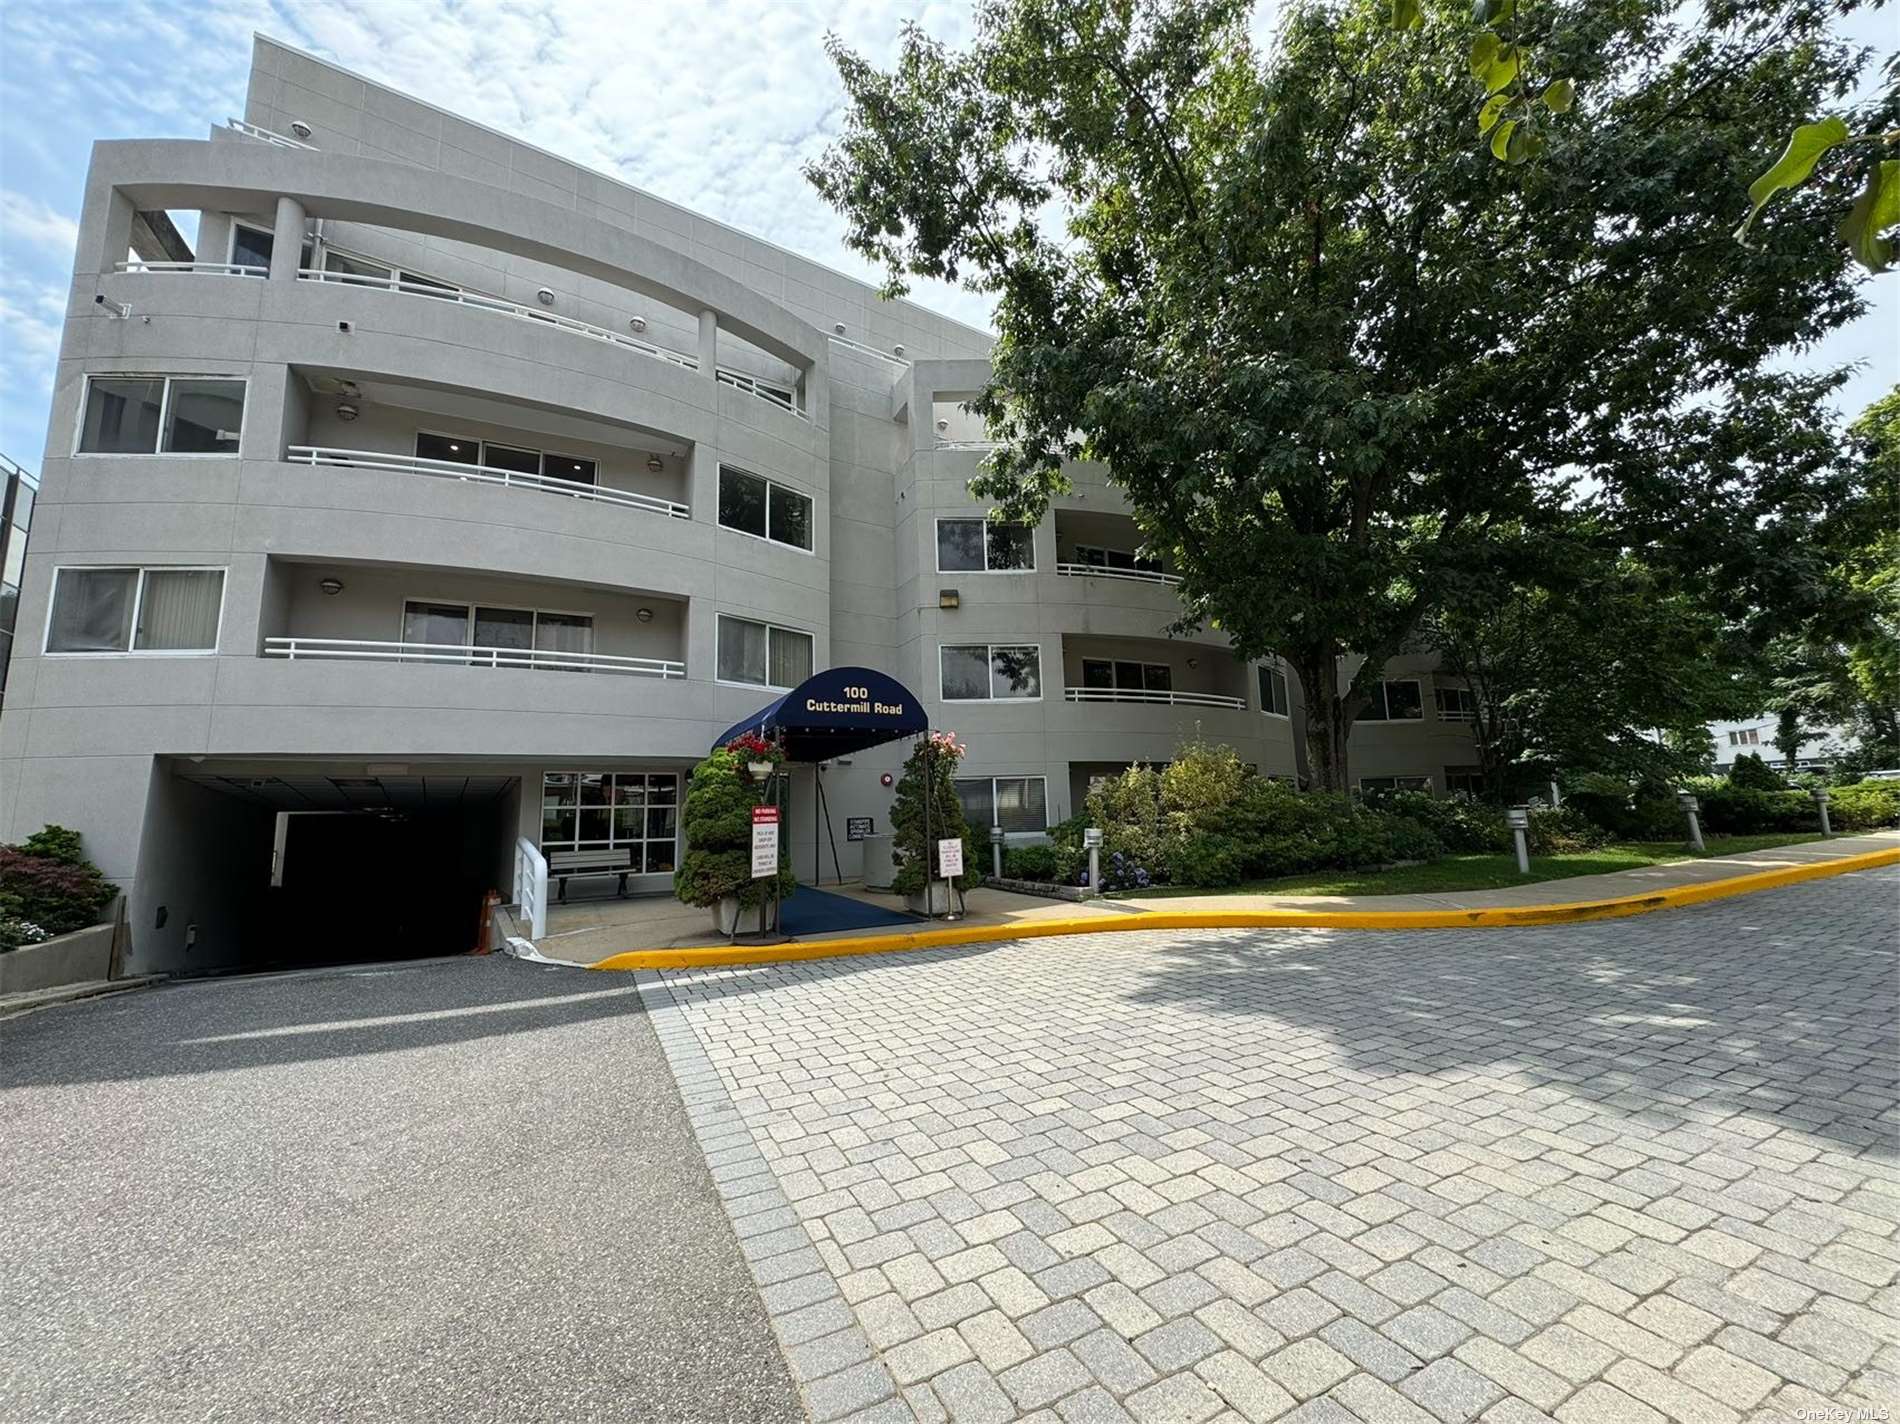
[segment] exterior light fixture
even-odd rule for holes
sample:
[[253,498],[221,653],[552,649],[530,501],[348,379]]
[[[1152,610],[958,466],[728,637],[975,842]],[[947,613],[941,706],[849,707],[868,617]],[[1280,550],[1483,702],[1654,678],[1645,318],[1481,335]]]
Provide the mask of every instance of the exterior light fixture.
[[645,318],[640,316],[635,316],[630,318],[628,324],[631,330],[637,333],[646,331],[648,323]]
[[359,408],[354,404],[347,402],[339,402],[335,409],[335,413],[338,419],[345,423],[355,422],[360,413]]
[[333,576],[328,576],[319,581],[318,587],[325,595],[334,596],[340,593],[344,587],[343,581]]
[[1186,659],[1186,667],[1190,670],[1195,670],[1198,666],[1198,659],[1195,657],[1190,657]]
[[901,344],[896,344],[893,348],[893,354],[902,358],[905,354],[905,347]]
[[307,122],[299,119],[292,120],[289,126],[293,135],[301,140],[306,140],[313,134],[313,127]]
[[936,422],[936,428],[939,433],[946,433],[948,429],[948,423],[947,419],[941,419]]
[[635,614],[637,621],[643,624],[650,623],[654,616],[653,610],[649,607],[642,607],[637,609]]
[[542,305],[551,306],[555,299],[555,294],[552,289],[545,287],[537,289],[536,298]]
[[844,323],[834,323],[833,331],[837,335],[842,336],[846,334],[847,329]]
[[664,471],[664,461],[658,454],[650,454],[646,462],[646,466],[650,472],[658,473]]
[[939,589],[939,599],[938,608],[945,610],[954,610],[960,608],[960,593],[958,589]]

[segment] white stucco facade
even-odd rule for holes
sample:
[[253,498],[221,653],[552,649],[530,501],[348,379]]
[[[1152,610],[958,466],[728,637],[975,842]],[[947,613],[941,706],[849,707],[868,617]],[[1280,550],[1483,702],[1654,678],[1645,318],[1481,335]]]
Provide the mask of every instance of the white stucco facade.
[[[1005,568],[942,567],[943,521],[984,515],[966,489],[985,451],[960,401],[983,382],[989,336],[620,183],[259,37],[242,130],[219,127],[204,140],[109,141],[94,146],[0,738],[0,839],[16,840],[49,821],[82,830],[90,854],[127,893],[128,968],[195,970],[236,962],[270,871],[269,827],[277,811],[480,812],[462,870],[505,889],[513,844],[563,825],[555,778],[625,776],[653,816],[609,818],[634,843],[636,889],[669,885],[664,779],[681,775],[723,729],[776,695],[775,669],[866,665],[896,676],[969,745],[968,779],[1004,778],[1051,823],[1077,809],[1089,775],[1137,760],[1164,761],[1185,736],[1230,743],[1266,774],[1296,775],[1298,691],[1233,658],[1219,633],[1168,637],[1178,605],[1165,572],[1134,565],[1138,534],[1103,472],[1087,468]],[[1476,757],[1425,661],[1392,667],[1410,714],[1355,729],[1355,776],[1428,780],[1439,791]],[[811,772],[794,782],[790,840],[799,873],[857,873],[847,816],[887,825],[895,745],[823,769],[838,855],[812,817]],[[941,668],[972,666],[976,647],[1034,673],[1008,697],[946,698]],[[191,262],[153,250],[146,212],[198,213]],[[722,474],[766,502],[769,538],[722,519]],[[231,408],[241,382],[241,420],[170,429],[179,412]],[[198,571],[217,612],[165,572]]]

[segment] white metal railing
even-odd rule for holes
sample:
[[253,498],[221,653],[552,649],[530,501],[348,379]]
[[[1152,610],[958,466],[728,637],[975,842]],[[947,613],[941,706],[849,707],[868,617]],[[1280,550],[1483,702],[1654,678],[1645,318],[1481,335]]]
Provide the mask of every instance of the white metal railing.
[[300,279],[418,295],[463,305],[509,317],[550,325],[574,334],[613,344],[685,369],[698,370],[698,358],[641,339],[533,307],[432,282],[416,281],[399,277],[339,272],[305,267],[297,272]]
[[582,482],[479,465],[389,453],[326,447],[292,445],[287,448],[287,461],[316,466],[334,466],[410,474],[544,492],[628,507],[681,519],[691,519],[688,505],[655,497]]
[[1215,694],[1137,689],[1066,687],[1064,691],[1065,699],[1072,702],[1114,702],[1244,709],[1246,705],[1244,698]]
[[664,679],[685,678],[685,663],[678,661],[534,648],[509,648],[474,645],[287,636],[265,638],[264,655],[269,657],[443,664],[490,668],[586,672],[658,677]]
[[991,451],[1001,448],[1004,442],[992,440],[958,440],[938,439],[934,445],[934,449],[949,451],[967,450],[972,451]]
[[136,260],[117,262],[114,270],[124,273],[182,273],[206,275],[268,277],[268,269],[262,266],[216,262],[182,261],[149,262]]
[[884,351],[864,343],[840,335],[832,334],[828,339],[832,344],[900,366],[908,367],[912,364],[908,357]]
[[1475,722],[1476,718],[1475,709],[1467,708],[1455,708],[1440,706],[1438,710],[1438,715],[1441,721],[1468,723]]
[[1116,578],[1157,583],[1172,586],[1179,585],[1182,581],[1180,576],[1159,571],[1136,569],[1123,569],[1078,562],[1058,562],[1055,571],[1060,575]]
[[228,118],[226,127],[242,135],[273,145],[296,150],[317,151],[314,145],[257,126],[236,118]]
[[786,410],[801,419],[807,419],[805,412],[799,409],[792,396],[780,387],[731,368],[717,367],[716,378],[719,383],[726,384]]
[[541,851],[529,838],[522,837],[517,840],[515,857],[514,900],[527,924],[529,938],[536,941],[546,934],[548,864]]

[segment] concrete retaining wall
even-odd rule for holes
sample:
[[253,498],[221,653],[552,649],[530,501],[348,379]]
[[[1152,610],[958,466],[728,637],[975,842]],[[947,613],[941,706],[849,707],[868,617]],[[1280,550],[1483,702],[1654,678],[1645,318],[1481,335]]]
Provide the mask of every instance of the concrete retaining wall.
[[114,925],[102,923],[39,943],[0,953],[0,994],[27,992],[110,978]]

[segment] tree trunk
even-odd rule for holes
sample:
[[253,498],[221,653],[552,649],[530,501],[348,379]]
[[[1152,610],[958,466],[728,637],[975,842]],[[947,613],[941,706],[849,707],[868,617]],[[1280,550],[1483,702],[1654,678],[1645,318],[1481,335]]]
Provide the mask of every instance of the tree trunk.
[[1776,748],[1781,753],[1787,770],[1793,771],[1801,740],[1801,731],[1798,712],[1793,707],[1783,707],[1777,715],[1777,728],[1773,741]]
[[1337,656],[1316,654],[1298,658],[1292,664],[1301,684],[1305,715],[1305,730],[1309,770],[1314,790],[1344,793],[1349,790],[1348,745],[1352,721],[1348,700],[1339,693]]

